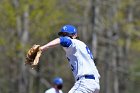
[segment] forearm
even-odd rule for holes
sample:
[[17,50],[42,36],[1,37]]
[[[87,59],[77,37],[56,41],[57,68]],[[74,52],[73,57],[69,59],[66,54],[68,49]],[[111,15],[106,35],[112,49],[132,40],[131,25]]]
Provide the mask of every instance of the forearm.
[[43,51],[48,49],[49,48],[55,47],[56,46],[60,44],[60,40],[61,39],[57,38],[44,45],[39,48]]

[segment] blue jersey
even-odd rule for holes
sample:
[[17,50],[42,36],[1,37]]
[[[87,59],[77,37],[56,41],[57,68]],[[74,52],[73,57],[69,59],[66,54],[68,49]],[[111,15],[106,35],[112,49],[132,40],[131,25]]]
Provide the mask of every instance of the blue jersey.
[[60,43],[63,47],[64,51],[65,49],[67,60],[68,58],[69,63],[71,67],[71,69],[75,78],[75,80],[79,77],[85,75],[92,75],[90,74],[94,75],[97,80],[95,81],[100,81],[98,80],[100,76],[96,67],[93,60],[93,56],[92,53],[86,44],[81,41],[76,39],[72,39],[69,37],[60,37]]

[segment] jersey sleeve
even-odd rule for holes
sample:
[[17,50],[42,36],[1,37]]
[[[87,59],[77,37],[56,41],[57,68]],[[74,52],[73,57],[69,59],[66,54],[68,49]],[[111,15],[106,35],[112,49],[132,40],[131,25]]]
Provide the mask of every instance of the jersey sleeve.
[[68,37],[60,37],[60,44],[64,47],[69,47],[72,43],[71,39]]

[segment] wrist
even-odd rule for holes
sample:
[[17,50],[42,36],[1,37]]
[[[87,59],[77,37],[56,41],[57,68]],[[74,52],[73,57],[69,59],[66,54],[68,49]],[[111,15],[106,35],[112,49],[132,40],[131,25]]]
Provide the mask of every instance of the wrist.
[[40,51],[44,51],[44,49],[42,45],[39,49]]
[[45,45],[43,46],[42,47],[41,45],[40,50],[43,51],[47,50],[48,47]]

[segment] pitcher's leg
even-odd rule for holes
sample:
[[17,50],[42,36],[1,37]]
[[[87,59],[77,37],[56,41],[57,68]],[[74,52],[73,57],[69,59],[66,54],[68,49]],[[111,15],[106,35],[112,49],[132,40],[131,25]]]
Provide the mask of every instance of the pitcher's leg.
[[77,81],[75,84],[68,93],[88,93],[85,91],[85,87],[83,83],[81,82],[83,81]]
[[100,87],[99,82],[98,84],[95,80],[91,79],[82,79],[78,81],[75,83],[75,84],[68,93],[99,93]]
[[[68,93],[99,93],[99,89],[97,84],[95,83],[97,82],[93,82],[89,80],[80,80],[82,81],[77,81],[75,84]],[[90,82],[89,83],[89,81],[90,81]]]

